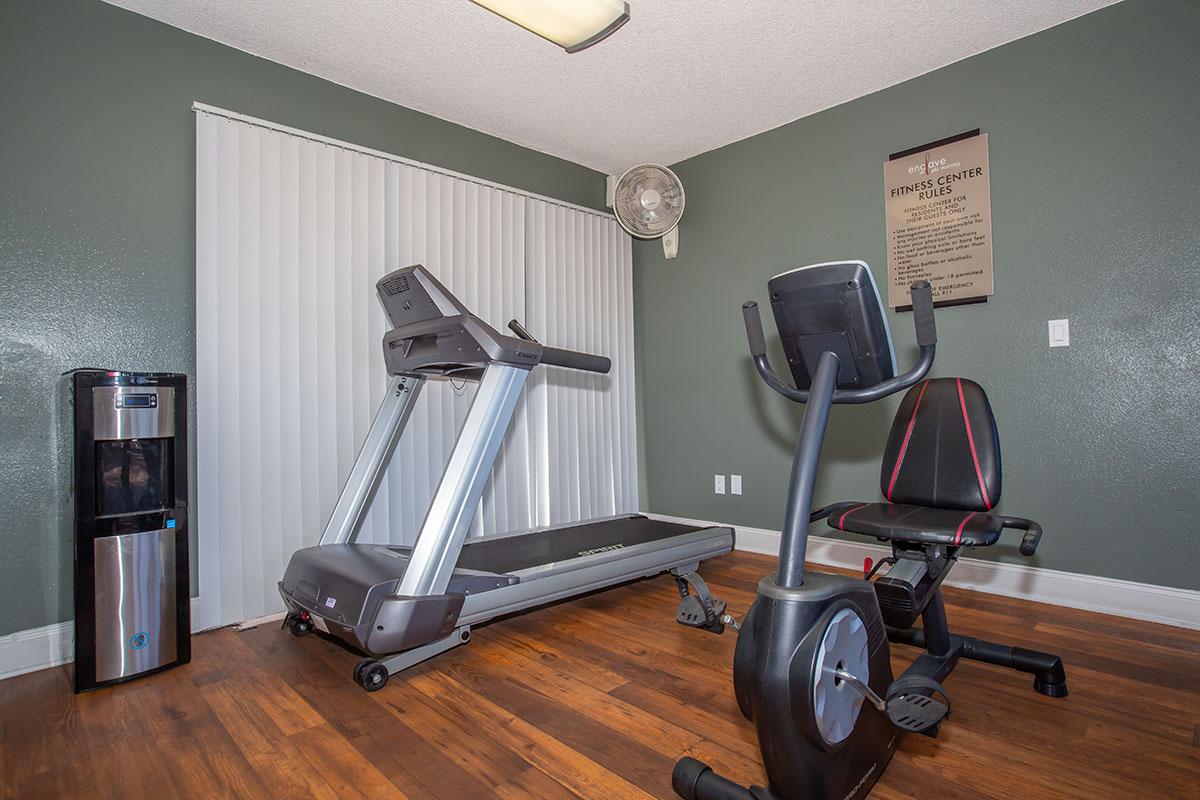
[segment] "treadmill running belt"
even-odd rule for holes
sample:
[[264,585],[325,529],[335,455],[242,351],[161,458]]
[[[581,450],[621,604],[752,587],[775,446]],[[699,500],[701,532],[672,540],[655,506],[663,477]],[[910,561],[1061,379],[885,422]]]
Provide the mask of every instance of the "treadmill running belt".
[[627,547],[677,536],[703,529],[699,527],[653,520],[638,516],[539,531],[521,535],[466,543],[455,566],[461,568],[503,574],[579,557],[597,549],[616,547]]

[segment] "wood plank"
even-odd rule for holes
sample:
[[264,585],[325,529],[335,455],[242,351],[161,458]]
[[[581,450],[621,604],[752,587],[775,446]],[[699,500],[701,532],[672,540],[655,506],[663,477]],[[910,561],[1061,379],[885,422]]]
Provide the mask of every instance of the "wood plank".
[[456,704],[470,713],[482,729],[487,729],[508,742],[536,767],[583,798],[603,797],[615,800],[642,800],[651,796],[626,780],[578,753],[552,736],[495,704],[486,697],[466,687],[450,676],[436,672],[429,672],[410,679],[410,684],[442,704]]
[[314,768],[302,743],[285,735],[259,705],[229,681],[215,681],[200,687],[201,696],[232,737],[237,746],[276,800],[303,800],[307,798],[336,800],[342,796],[358,797],[362,795],[355,790],[348,794],[334,771]]
[[724,709],[724,713],[701,704],[686,701],[643,685],[631,683],[612,691],[613,696],[640,708],[647,714],[660,717],[682,727],[704,732],[707,737],[715,737],[728,749],[746,758],[757,758],[759,753],[756,735],[752,725],[741,716],[740,712]]
[[765,785],[767,780],[766,773],[761,761],[757,754],[753,757],[744,756],[732,751],[718,742],[708,739],[703,739],[679,754],[677,759],[687,756],[694,758],[708,765],[717,772],[728,778],[744,785]]
[[[151,738],[174,784],[196,789],[189,796],[269,797],[270,793],[258,773],[254,771],[229,732],[194,689],[185,670],[173,670],[149,678],[138,689],[146,695],[133,714],[132,723],[145,731]],[[121,694],[119,686],[108,690],[114,698]],[[171,753],[171,758],[162,759],[161,753]]]
[[372,695],[372,699],[381,704],[440,752],[449,760],[487,786],[494,787],[511,781],[530,767],[529,763],[515,753],[474,728],[471,719],[460,709],[438,705],[401,679],[390,690]]
[[577,680],[602,691],[607,692],[627,682],[628,676],[585,658],[580,658],[573,649],[556,647],[545,638],[523,631],[518,625],[497,624],[477,628],[472,635],[477,640],[500,642],[515,654],[569,673]]
[[570,748],[577,753],[654,796],[669,792],[669,777],[674,759],[598,722],[590,716],[590,708],[581,704],[564,704],[528,688],[502,668],[495,668],[479,660],[474,660],[469,664],[455,664],[440,670],[464,686]]
[[[284,632],[258,628],[241,633],[248,646],[266,660],[263,665],[279,672],[358,754],[347,754],[352,758],[361,757],[385,775],[398,791],[412,798],[448,798],[454,800],[469,800],[486,795],[491,787],[462,770],[439,749],[373,699],[349,678],[357,657],[334,644],[313,636],[297,639]],[[345,670],[339,669],[338,659],[345,659]]]
[[678,726],[654,716],[645,715],[640,708],[624,702],[610,694],[580,682],[570,673],[545,667],[542,662],[530,660],[517,651],[508,650],[500,641],[484,642],[480,658],[485,659],[488,671],[494,674],[498,671],[510,676],[524,686],[564,705],[579,710],[591,719],[664,755],[675,757],[698,742],[702,734]]
[[[691,698],[698,702],[719,702],[730,699],[730,686],[724,679],[712,684],[700,683],[679,675],[676,670],[670,670],[662,658],[633,656],[621,648],[611,648],[606,644],[574,636],[549,626],[542,626],[538,635],[556,647],[571,651],[572,657],[603,665],[606,669],[621,670],[629,677],[623,684],[633,682],[654,688],[680,698]],[[519,625],[532,635],[535,628],[531,621],[523,618],[506,621],[504,626]]]
[[541,800],[581,800],[580,796],[572,792],[537,768],[531,767],[496,788],[496,796],[504,800],[525,800],[529,798],[537,798]]
[[13,681],[5,681],[0,686],[5,686],[1,707],[5,709],[0,736],[0,774],[5,775],[5,783],[14,788],[14,796],[31,797],[61,797],[62,777],[70,771],[63,768],[69,764],[86,776],[91,769],[83,723],[77,705],[72,702],[71,677],[67,668],[61,667],[35,673],[25,682],[27,691],[15,696],[11,687],[18,685]]

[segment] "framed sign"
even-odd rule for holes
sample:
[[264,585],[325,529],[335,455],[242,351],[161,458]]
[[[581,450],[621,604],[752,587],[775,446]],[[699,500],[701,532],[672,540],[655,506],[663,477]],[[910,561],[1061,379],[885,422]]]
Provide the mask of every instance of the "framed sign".
[[951,305],[985,301],[994,291],[992,248],[992,228],[987,136],[977,130],[890,155],[885,165],[885,201],[888,253],[889,305],[898,310],[911,309],[910,286],[922,278],[931,282],[935,305]]

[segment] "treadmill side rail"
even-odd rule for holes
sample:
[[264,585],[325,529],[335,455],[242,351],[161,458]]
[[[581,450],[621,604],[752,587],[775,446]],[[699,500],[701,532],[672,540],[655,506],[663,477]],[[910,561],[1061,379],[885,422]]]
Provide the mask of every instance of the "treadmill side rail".
[[423,662],[459,645],[467,643],[470,639],[470,626],[463,625],[457,628],[447,636],[418,647],[391,656],[382,660],[382,664],[387,670],[389,675],[405,670]]
[[321,545],[350,543],[356,538],[392,457],[403,430],[410,416],[425,382],[425,378],[398,376],[392,378],[371,426],[320,540]]

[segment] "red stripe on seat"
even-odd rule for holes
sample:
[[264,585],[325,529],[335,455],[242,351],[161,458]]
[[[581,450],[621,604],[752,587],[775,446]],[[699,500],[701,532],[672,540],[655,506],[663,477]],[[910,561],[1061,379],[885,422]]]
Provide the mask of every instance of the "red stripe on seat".
[[867,502],[853,507],[844,512],[838,519],[837,528],[842,529],[844,521],[848,515],[869,505]]
[[974,441],[962,387],[961,378],[956,378],[957,388],[964,424],[980,492],[986,509],[992,509],[992,503],[988,495]]
[[929,381],[927,380],[923,382],[909,422],[907,428],[904,440],[891,476],[886,494],[886,498],[890,501],[892,500],[892,492],[902,464],[914,429],[916,417]]
[[956,545],[960,543],[962,538],[962,535],[966,526],[971,519],[979,513],[977,512],[972,512],[966,516],[959,525],[956,532],[954,543]]

